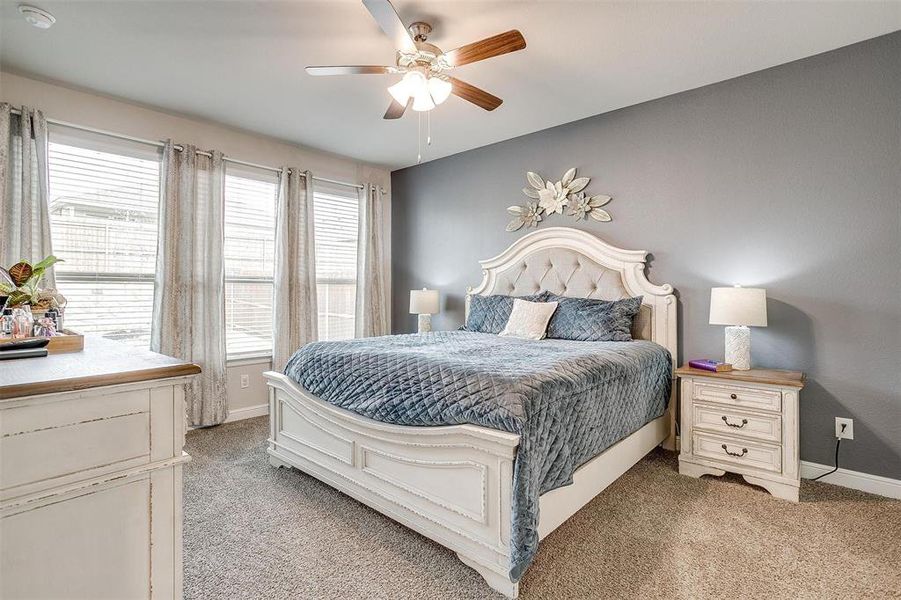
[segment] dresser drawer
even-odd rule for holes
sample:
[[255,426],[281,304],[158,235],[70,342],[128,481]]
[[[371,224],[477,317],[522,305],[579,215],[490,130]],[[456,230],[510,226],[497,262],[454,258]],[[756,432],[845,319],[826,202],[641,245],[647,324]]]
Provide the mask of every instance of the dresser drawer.
[[692,408],[693,420],[692,424],[694,428],[715,432],[741,438],[750,438],[778,443],[781,443],[781,415],[756,413],[730,407],[694,403]]
[[781,472],[781,458],[782,450],[781,446],[732,437],[715,435],[695,431],[692,437],[694,455],[716,461],[754,468],[777,473]]
[[62,401],[30,405],[4,410],[0,419],[0,498],[5,499],[56,484],[63,484],[150,461],[150,435],[149,390],[137,390],[97,396],[73,398]]
[[693,400],[718,403],[738,407],[754,408],[764,410],[780,412],[782,407],[781,391],[735,385],[706,383],[695,381],[693,385]]

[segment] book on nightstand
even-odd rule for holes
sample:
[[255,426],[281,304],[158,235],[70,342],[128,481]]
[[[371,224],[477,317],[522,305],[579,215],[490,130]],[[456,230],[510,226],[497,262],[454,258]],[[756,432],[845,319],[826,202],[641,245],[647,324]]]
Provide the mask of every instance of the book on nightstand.
[[714,372],[727,372],[732,370],[732,365],[728,363],[706,359],[697,359],[689,361],[689,367]]

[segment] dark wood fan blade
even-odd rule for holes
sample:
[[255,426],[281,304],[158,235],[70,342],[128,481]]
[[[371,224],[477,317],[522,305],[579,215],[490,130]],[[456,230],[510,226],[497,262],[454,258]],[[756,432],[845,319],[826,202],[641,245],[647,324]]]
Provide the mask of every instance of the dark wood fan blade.
[[452,85],[452,91],[451,93],[480,107],[488,111],[492,111],[502,104],[503,100],[481,89],[453,77],[447,77]]
[[489,58],[524,49],[526,45],[525,39],[518,30],[511,30],[474,43],[468,44],[446,53],[445,56],[451,66],[460,66]]
[[386,119],[397,119],[402,117],[406,110],[412,104],[413,100],[412,98],[408,100],[406,105],[401,104],[396,101],[392,99],[391,105],[390,105],[383,118]]
[[311,75],[318,76],[345,75],[364,74],[391,74],[401,72],[397,67],[369,65],[358,65],[354,66],[310,66],[306,67],[306,72]]
[[363,4],[383,31],[393,42],[396,49],[408,52],[412,52],[416,50],[416,45],[410,34],[398,15],[392,4],[387,0],[363,0]]

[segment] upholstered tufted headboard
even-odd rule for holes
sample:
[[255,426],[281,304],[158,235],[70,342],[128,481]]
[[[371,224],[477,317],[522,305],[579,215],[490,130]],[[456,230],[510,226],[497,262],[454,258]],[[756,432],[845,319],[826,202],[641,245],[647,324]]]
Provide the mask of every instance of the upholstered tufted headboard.
[[612,300],[642,295],[643,299],[641,309],[633,327],[633,338],[655,341],[669,350],[675,366],[677,358],[676,304],[672,286],[650,284],[644,273],[647,252],[618,249],[584,231],[563,227],[552,227],[529,233],[518,240],[498,256],[480,262],[483,269],[483,279],[480,285],[469,290],[466,306],[468,314],[469,296],[475,294],[527,295],[543,290],[566,296]]

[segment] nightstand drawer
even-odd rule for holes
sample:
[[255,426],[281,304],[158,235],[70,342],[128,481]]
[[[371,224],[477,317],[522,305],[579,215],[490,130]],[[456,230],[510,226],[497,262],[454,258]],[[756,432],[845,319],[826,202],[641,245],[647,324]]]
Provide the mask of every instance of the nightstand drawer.
[[695,428],[743,438],[752,438],[781,444],[781,416],[773,414],[759,414],[728,407],[695,403],[692,410],[693,418],[693,424]]
[[774,472],[781,472],[781,446],[751,441],[744,439],[695,432],[692,439],[693,443],[693,455],[718,461]]
[[738,407],[755,408],[763,410],[780,412],[782,407],[780,390],[775,390],[747,387],[735,385],[706,383],[695,380],[693,387],[693,400],[719,403]]

